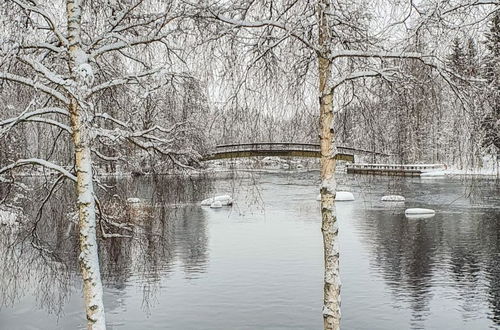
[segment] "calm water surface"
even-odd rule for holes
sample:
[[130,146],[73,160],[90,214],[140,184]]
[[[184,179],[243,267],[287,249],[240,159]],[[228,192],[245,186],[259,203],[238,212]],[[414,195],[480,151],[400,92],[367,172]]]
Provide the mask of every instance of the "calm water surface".
[[[132,218],[137,227],[134,239],[107,239],[101,246],[107,320],[112,329],[322,329],[322,249],[317,172],[301,172],[254,173],[240,172],[230,178],[211,180],[204,179],[140,178],[118,180],[103,202],[116,221]],[[353,191],[357,200],[337,204],[340,227],[343,329],[500,329],[500,186],[497,181],[481,179],[464,181],[457,178],[398,178],[340,175],[339,190]],[[0,228],[0,248],[2,267],[0,271],[0,329],[85,329],[80,279],[76,264],[75,227],[67,220],[70,209],[63,206],[71,200],[71,192],[60,191],[58,200],[48,205],[37,227],[39,243],[54,252],[50,257],[31,248],[31,236],[22,230],[15,232]],[[215,194],[231,193],[237,202],[232,208],[212,209],[198,206],[200,200]],[[436,209],[436,216],[429,219],[405,219],[404,207],[423,207]],[[386,205],[379,201],[382,194],[403,194],[407,199],[406,204]],[[37,191],[28,193],[24,209],[28,215],[36,214]],[[117,196],[142,198],[142,203],[126,203]]]

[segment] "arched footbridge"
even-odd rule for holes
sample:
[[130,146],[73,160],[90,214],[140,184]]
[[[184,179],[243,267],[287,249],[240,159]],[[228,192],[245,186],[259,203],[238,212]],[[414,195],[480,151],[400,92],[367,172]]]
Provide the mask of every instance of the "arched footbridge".
[[[203,156],[203,161],[216,160],[234,158],[268,156],[309,157],[320,158],[320,144],[300,143],[274,142],[267,143],[245,143],[218,145],[212,150]],[[348,161],[354,163],[355,159],[355,155],[366,155],[391,156],[388,154],[361,149],[343,146],[337,146],[337,152],[336,159]]]

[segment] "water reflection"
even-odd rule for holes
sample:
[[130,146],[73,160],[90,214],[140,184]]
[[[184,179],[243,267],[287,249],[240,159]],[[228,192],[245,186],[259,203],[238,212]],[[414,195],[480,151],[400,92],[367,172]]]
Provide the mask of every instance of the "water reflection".
[[[372,255],[372,267],[384,280],[392,292],[395,301],[410,308],[412,328],[418,329],[425,328],[425,323],[432,308],[431,302],[436,294],[446,292],[446,299],[457,299],[465,319],[477,318],[477,313],[483,310],[482,302],[488,301],[490,311],[488,316],[496,325],[500,326],[499,308],[500,304],[500,213],[497,208],[500,200],[498,183],[485,180],[473,182],[462,189],[459,182],[432,182],[420,180],[404,180],[404,184],[397,186],[386,184],[386,191],[392,193],[396,191],[408,197],[406,202],[417,200],[420,206],[438,209],[436,216],[430,219],[409,219],[404,216],[404,206],[392,210],[373,199],[369,206],[359,211],[361,220],[358,224],[363,236],[363,243],[368,245]],[[371,184],[381,179],[372,178]]]
[[[114,187],[100,194],[101,202],[110,221],[132,223],[133,238],[102,239],[100,246],[102,272],[106,290],[105,299],[110,321],[117,328],[219,329],[224,328],[253,329],[313,329],[321,326],[321,243],[319,207],[315,199],[317,194],[317,173],[270,173],[235,174],[227,180],[210,181],[205,178],[180,179],[172,177],[113,179],[102,181]],[[500,184],[487,180],[464,181],[453,179],[359,177],[344,175],[339,179],[339,189],[354,191],[357,201],[337,205],[341,238],[344,327],[350,329],[498,328],[500,324]],[[15,188],[10,194],[24,193],[29,200],[17,205],[25,210],[23,219],[28,225],[10,229],[0,227],[0,283],[0,327],[13,328],[18,324],[13,317],[7,317],[7,326],[2,321],[2,312],[14,305],[13,313],[23,317],[30,314],[31,301],[25,297],[36,297],[37,306],[53,314],[66,313],[61,328],[76,328],[84,311],[79,304],[81,288],[77,265],[76,224],[70,220],[73,210],[67,207],[74,198],[71,186],[63,186],[46,206],[36,226],[37,244],[44,248],[45,252],[33,248],[31,230],[40,204],[51,184],[46,187],[24,192]],[[232,210],[213,210],[200,208],[196,203],[213,192],[232,194],[238,200]],[[428,219],[409,219],[404,216],[405,207],[425,207],[437,210],[435,217]],[[386,194],[402,194],[408,199],[405,204],[380,203],[380,197]],[[53,328],[54,321],[43,321],[44,315],[39,314],[41,321],[33,327]],[[131,234],[109,224],[105,231]],[[0,184],[0,200],[8,193]]]
[[[100,194],[100,202],[108,220],[120,224],[129,223],[134,230],[130,232],[112,225],[104,225],[104,231],[129,235],[131,238],[101,238],[99,248],[102,275],[106,288],[120,292],[129,282],[138,281],[143,282],[144,306],[147,311],[154,298],[155,289],[162,277],[168,276],[171,268],[178,264],[183,266],[186,278],[193,279],[205,271],[208,260],[206,223],[205,214],[192,202],[202,200],[212,188],[211,181],[203,177],[194,178],[164,177],[152,178],[109,179],[105,183],[113,187]],[[47,188],[42,185],[31,191],[23,190],[27,197],[24,201],[14,201],[15,189],[7,189],[4,185],[0,191],[0,200],[7,198],[22,211],[23,224],[14,228],[0,227],[0,308],[13,306],[26,295],[36,297],[39,307],[58,315],[72,293],[72,289],[79,286],[77,227],[74,211],[71,207],[74,200],[73,186],[69,184],[61,186],[40,212],[40,203],[47,194]],[[126,202],[129,197],[139,198],[140,202],[132,203]],[[35,180],[28,180],[27,185],[40,184]],[[113,309],[112,302],[108,308]]]

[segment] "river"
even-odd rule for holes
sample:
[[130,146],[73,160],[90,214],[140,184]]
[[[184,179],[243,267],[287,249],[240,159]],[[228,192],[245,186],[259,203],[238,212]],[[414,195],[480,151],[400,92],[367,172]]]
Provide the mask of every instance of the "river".
[[[102,203],[116,222],[128,220],[136,225],[134,239],[121,238],[107,239],[100,245],[105,291],[104,298],[109,329],[322,329],[322,247],[319,203],[316,199],[319,184],[317,171],[238,172],[218,179],[198,178],[150,177],[107,180],[116,187],[108,190]],[[500,329],[500,182],[488,179],[371,177],[340,174],[338,190],[353,191],[356,201],[337,203],[340,237],[342,292],[342,329]],[[56,199],[47,205],[37,226],[37,243],[54,252],[49,255],[32,248],[30,232],[22,229],[15,231],[0,227],[0,251],[2,266],[0,273],[0,329],[84,329],[85,325],[81,286],[77,265],[75,226],[68,221],[69,205],[73,197],[69,187],[58,192]],[[215,209],[199,206],[199,201],[214,194],[232,194],[236,202],[234,206]],[[406,219],[404,213],[405,207],[422,207],[436,209],[436,216],[426,219]],[[33,220],[42,191],[26,192],[25,213]],[[379,199],[386,194],[402,194],[407,199],[405,204],[383,204]],[[141,198],[141,203],[126,203],[125,198]]]

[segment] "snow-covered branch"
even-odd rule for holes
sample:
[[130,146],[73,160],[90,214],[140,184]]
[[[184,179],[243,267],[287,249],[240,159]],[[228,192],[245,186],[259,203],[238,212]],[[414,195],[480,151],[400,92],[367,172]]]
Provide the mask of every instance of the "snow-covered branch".
[[355,72],[341,78],[335,82],[333,84],[330,89],[330,92],[334,90],[338,87],[347,82],[350,81],[362,78],[377,77],[384,77],[389,78],[396,73],[396,68],[385,68],[387,69],[375,70],[376,69]]
[[90,58],[94,59],[107,52],[115,51],[134,46],[148,44],[161,41],[165,39],[169,34],[165,33],[166,34],[156,34],[148,36],[139,37],[128,40],[120,36],[122,40],[108,44],[102,46],[94,51],[90,54]]
[[[95,131],[96,136],[107,139],[115,144],[127,142],[141,149],[154,152],[161,155],[168,156],[174,164],[184,168],[192,168],[179,160],[180,157],[187,157],[193,161],[202,157],[197,152],[189,148],[180,149],[174,145],[177,140],[177,135],[186,123],[178,123],[169,128],[165,128],[159,125],[155,125],[149,128],[140,131],[135,130],[126,123],[121,122],[121,128],[110,129],[98,128]],[[112,159],[103,155],[98,155],[102,159],[117,160],[121,158]],[[92,151],[97,154],[97,149]]]
[[[112,38],[121,39],[124,37],[118,34],[123,33],[136,28],[150,26],[154,23],[160,20],[165,19],[168,13],[164,13],[153,15],[144,15],[140,18],[135,17],[131,23],[124,25],[120,25],[123,21],[130,13],[134,9],[144,0],[140,0],[139,2],[133,5],[127,10],[118,16],[112,24],[109,29],[100,36],[95,39],[92,44],[89,48],[91,49],[104,41]],[[171,17],[170,21],[178,17]]]
[[92,152],[101,159],[107,161],[117,161],[121,159],[121,157],[119,156],[107,156],[101,153],[96,149],[95,150],[93,147]]
[[[22,122],[35,122],[42,123],[58,127],[71,134],[72,131],[70,127],[55,120],[50,119],[46,118],[32,116],[28,118],[12,122],[11,121],[12,125],[7,126],[6,131],[13,127],[16,124]],[[4,128],[0,131],[0,136],[2,136]],[[2,124],[0,121],[0,126],[1,128]]]
[[212,12],[213,17],[212,18],[222,22],[236,27],[243,28],[253,28],[274,27],[282,30],[292,37],[296,39],[312,50],[317,52],[318,48],[309,41],[308,41],[306,37],[301,35],[291,27],[284,23],[278,21],[270,20],[252,21],[238,20],[220,15]]
[[122,127],[127,128],[129,127],[129,124],[120,120],[115,118],[107,113],[99,113],[94,115],[96,116],[94,117],[101,118],[107,120],[109,120],[117,124]]
[[450,75],[463,81],[478,82],[484,82],[484,79],[467,77],[462,76],[446,67],[440,59],[433,55],[428,55],[417,52],[386,52],[368,51],[346,50],[342,50],[332,53],[332,59],[336,59],[345,57],[354,58],[363,58],[386,59],[398,59],[405,60],[403,59],[417,60],[428,66],[441,72],[445,72]]
[[348,50],[340,50],[332,53],[331,59],[333,60],[339,58],[345,57],[356,58],[370,58],[393,59],[415,59],[422,60],[434,57],[433,56],[424,54],[417,52],[388,52],[370,51]]
[[37,42],[35,43],[30,43],[21,45],[21,48],[26,49],[44,49],[49,50],[57,54],[58,54],[62,53],[65,49],[51,43],[41,42]]
[[175,131],[180,127],[184,126],[188,123],[184,122],[180,122],[175,124],[170,128],[165,128],[161,127],[163,126],[155,125],[150,128],[141,131],[137,131],[133,133],[133,137],[147,136],[147,134],[152,132],[156,130],[165,133],[169,134],[174,132]]
[[28,165],[38,165],[43,167],[49,169],[56,171],[75,182],[76,182],[76,177],[71,173],[67,170],[60,166],[47,161],[42,159],[34,158],[28,159],[20,159],[0,169],[0,175],[15,168]]
[[14,123],[27,120],[28,119],[32,117],[37,116],[48,114],[58,114],[62,115],[67,116],[69,115],[68,111],[62,108],[54,107],[48,107],[44,108],[38,109],[37,110],[29,112],[24,112],[19,115],[19,116],[7,119],[0,121],[0,126],[5,126]]
[[443,12],[442,15],[445,15],[454,12],[459,11],[457,10],[470,9],[471,7],[482,6],[488,6],[486,5],[493,6],[498,6],[500,5],[500,1],[498,0],[475,0],[470,2],[462,4],[457,5]]
[[142,4],[143,0],[138,0],[138,1],[134,3],[129,7],[124,10],[117,16],[115,20],[111,25],[111,27],[108,32],[116,31],[114,30],[122,23],[124,19],[132,13],[138,6]]
[[35,90],[39,90],[47,94],[52,96],[66,104],[70,103],[69,102],[68,98],[60,92],[33,79],[27,78],[17,75],[5,72],[0,72],[0,79],[19,83],[34,88]]
[[37,72],[43,75],[47,79],[51,82],[60,86],[65,87],[69,87],[74,85],[74,81],[65,79],[56,73],[49,69],[44,65],[38,61],[33,59],[30,59],[26,57],[18,57],[19,61],[27,64],[31,67]]
[[126,84],[130,84],[134,82],[138,83],[140,78],[148,77],[161,71],[162,67],[140,72],[126,76],[110,80],[103,83],[92,88],[89,93],[89,96],[105,89]]
[[22,0],[10,0],[26,11],[33,12],[41,16],[45,21],[48,25],[50,30],[52,31],[59,41],[63,46],[68,46],[68,40],[64,36],[59,29],[57,24],[55,22],[54,18],[50,16],[47,12],[43,10],[39,4],[34,0],[29,1],[32,5],[28,4]]

